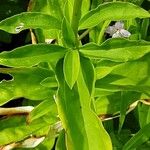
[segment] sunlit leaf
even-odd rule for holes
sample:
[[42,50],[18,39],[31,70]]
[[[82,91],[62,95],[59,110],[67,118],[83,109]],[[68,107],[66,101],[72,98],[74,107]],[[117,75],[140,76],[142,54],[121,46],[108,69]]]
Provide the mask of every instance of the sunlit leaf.
[[146,18],[150,17],[150,16],[149,12],[131,3],[125,2],[112,2],[108,3],[102,4],[100,6],[95,9],[92,10],[83,16],[80,21],[79,29],[82,29],[89,28],[93,27],[97,25],[101,22],[106,20],[110,20],[114,21],[121,20],[133,19],[138,17],[139,18]]
[[137,148],[138,146],[145,142],[149,140],[150,136],[150,131],[149,133],[150,129],[150,124],[147,124],[147,125],[143,127],[143,128],[138,131],[140,132],[138,132],[124,145],[123,150],[128,150]]
[[70,24],[66,19],[67,18],[64,18],[62,24],[62,35],[63,41],[65,46],[70,47],[70,48],[75,47],[75,43],[76,41],[75,36]]
[[148,28],[150,23],[150,19],[148,18],[147,18],[143,19],[143,20],[141,28],[141,37],[142,39],[146,39],[148,32]]
[[77,50],[71,50],[73,51],[68,51],[65,56],[64,60],[63,69],[65,79],[69,87],[72,89],[72,88],[74,85],[78,77],[80,66],[80,61],[79,54]]
[[[88,150],[92,149],[99,150],[100,146],[107,150],[112,148],[111,142],[109,137],[105,130],[104,129],[101,122],[100,121],[91,109],[90,106],[91,100],[91,96],[93,89],[93,85],[92,78],[94,81],[93,67],[90,62],[89,60],[81,58],[81,65],[79,75],[77,80],[77,84],[71,89],[73,90],[70,89],[64,80],[64,79],[61,68],[62,66],[62,62],[59,62],[57,66],[57,75],[60,87],[59,86],[58,96],[56,100],[58,108],[59,115],[62,121],[63,126],[66,132],[66,145],[68,149],[83,149]],[[102,136],[103,140],[99,140]],[[86,83],[90,80],[92,82]]]
[[56,150],[68,150],[66,149],[65,136],[65,131],[63,130],[59,135],[56,145]]
[[45,150],[49,150],[52,149],[55,143],[55,140],[56,134],[51,128],[48,134],[45,138],[43,142],[34,149],[36,150],[40,150],[44,148]]
[[133,85],[138,84],[142,84],[142,82],[141,81],[148,77],[149,77],[149,72],[148,74],[149,68],[149,64],[146,60],[142,59],[144,60],[139,60],[135,61],[122,63],[117,65],[118,66],[115,66],[111,73],[114,74],[121,75],[131,80]]
[[123,91],[122,93],[121,91],[120,98],[120,102],[121,100],[120,105],[120,111],[119,126],[119,130],[120,132],[123,125],[125,118],[127,110],[127,109],[129,106],[131,104],[137,100],[139,99],[141,94],[137,92],[133,91]]
[[[59,25],[61,29],[61,24],[63,16],[63,12],[65,3],[66,0],[58,0],[60,1],[56,0],[55,1],[53,0],[33,0],[31,1],[30,2],[28,7],[29,11],[34,12],[38,12],[50,15],[56,18],[57,18],[57,21],[58,19],[60,24]],[[61,30],[55,29],[47,28],[49,29],[43,28],[42,30],[36,29],[35,28],[35,33],[38,40],[38,41],[42,41],[40,40],[43,36],[46,39],[57,39],[58,37],[58,35],[60,31]]]
[[30,67],[36,65],[41,62],[50,62],[54,61],[57,62],[65,53],[66,49],[62,47],[57,45],[41,44],[38,44],[34,45],[28,45],[17,48],[9,52],[4,52],[0,53],[0,64],[3,65],[13,67]]
[[47,77],[52,76],[53,76],[53,73],[50,71],[45,69],[39,68],[26,69],[24,68],[16,69],[1,69],[1,72],[3,72],[11,74],[13,76],[13,80],[5,81],[4,79],[0,84],[0,105],[2,105],[10,100],[21,97],[24,97],[33,100],[44,100],[44,99],[53,95],[53,91],[49,88],[43,87],[45,86],[40,85],[40,82]]
[[104,96],[106,95],[102,96],[100,94],[100,97],[95,100],[96,113],[99,115],[109,115],[111,116],[115,114],[120,111],[120,103],[121,105],[120,96],[120,92],[115,92],[117,93],[112,93],[108,95]]
[[150,123],[150,106],[148,105],[143,104],[139,104],[138,106],[138,110],[139,122],[141,128],[142,128],[149,123]]
[[58,84],[55,77],[48,77],[43,80],[42,81],[40,84],[45,87],[47,87],[54,88],[58,86]]
[[61,24],[57,19],[52,16],[45,14],[43,14],[39,12],[23,12],[23,13],[15,15],[6,19],[1,21],[0,24],[0,29],[10,33],[18,33],[23,30],[32,28],[51,29],[59,29],[61,28],[60,24]]
[[62,10],[64,3],[62,3],[63,5],[60,5],[62,1],[63,2],[64,0],[55,1],[51,0],[41,0],[43,1],[39,0],[33,0],[31,3],[30,7],[30,11],[35,12],[42,12],[50,15],[55,17],[59,20],[61,21],[62,17],[63,17],[63,13]]
[[[14,120],[13,118],[5,119],[2,122],[1,120],[1,125],[5,127],[4,128],[0,128],[0,135],[1,133],[0,140],[0,146],[14,142],[17,142],[22,140],[28,137],[29,137],[34,134],[35,135],[39,136],[44,135],[48,132],[49,126],[48,122],[47,124],[43,119],[38,120],[37,122],[30,125],[27,125],[25,121],[25,117],[14,117]],[[38,132],[40,129],[41,131],[38,134]],[[6,124],[7,122],[7,126],[5,126]]]
[[80,48],[80,51],[84,56],[96,59],[104,58],[104,59],[113,61],[118,62],[125,62],[133,60],[136,60],[140,58],[150,52],[150,43],[145,41],[131,41],[119,38],[117,39],[110,39],[103,43],[99,46],[93,43],[90,43]]
[[111,72],[113,69],[113,67],[109,67],[101,66],[100,67],[96,67],[96,78],[99,79],[100,79],[106,76],[110,73],[111,73]]
[[50,99],[45,100],[42,102],[31,111],[28,116],[27,121],[30,122],[34,121],[34,120],[39,118],[44,115],[48,113],[50,114],[49,117],[51,117],[55,119],[56,119],[57,113],[56,103],[55,105],[53,98],[51,101],[51,97]]

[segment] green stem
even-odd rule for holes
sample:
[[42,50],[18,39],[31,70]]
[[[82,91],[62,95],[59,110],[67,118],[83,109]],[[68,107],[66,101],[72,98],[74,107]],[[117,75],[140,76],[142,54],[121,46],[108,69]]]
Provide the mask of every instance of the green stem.
[[88,29],[82,33],[79,37],[79,39],[78,37],[79,41],[87,35],[91,30],[92,29]]
[[[110,20],[106,20],[103,25],[99,34],[98,38],[98,42],[96,43],[101,44],[102,43],[102,39],[106,29],[110,23],[111,21]],[[118,0],[113,0],[113,2],[116,2]]]
[[78,37],[77,33],[78,35],[78,29],[79,21],[81,16],[81,12],[82,0],[74,0],[73,13],[71,23],[72,28],[76,37],[76,38],[77,43],[76,41],[78,47],[79,44]]
[[106,29],[110,23],[112,21],[108,20],[106,21],[105,21],[102,27],[98,37],[98,42],[96,43],[101,44],[102,40],[104,34]]

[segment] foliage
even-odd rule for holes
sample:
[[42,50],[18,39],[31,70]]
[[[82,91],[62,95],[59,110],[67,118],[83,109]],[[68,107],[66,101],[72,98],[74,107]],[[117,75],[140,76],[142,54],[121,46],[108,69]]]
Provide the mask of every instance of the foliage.
[[[14,36],[25,34],[24,44],[8,49],[9,51],[2,49],[0,55],[0,69],[2,77],[9,76],[8,80],[3,79],[0,83],[0,113],[1,117],[0,122],[0,149],[24,149],[47,150],[51,149],[62,150],[110,150],[149,149],[150,129],[150,113],[149,109],[150,101],[150,36],[148,32],[150,28],[149,18],[150,14],[147,5],[148,1],[139,0],[131,1],[119,1],[79,0],[61,0],[57,1],[51,0],[35,0],[25,1],[28,6],[27,11],[22,12],[21,8],[25,3],[18,0],[7,0],[7,4],[3,2],[1,6],[6,6],[9,8],[7,13],[1,16],[0,28],[2,37],[0,39],[4,44],[10,44]],[[128,38],[112,38],[105,32],[109,25],[113,25],[115,21],[120,21],[124,23],[125,27],[132,35]],[[18,11],[12,13],[11,7],[13,2],[13,7],[18,6]],[[15,103],[16,99],[20,101],[15,106],[10,104]],[[14,42],[19,43],[19,41]]]

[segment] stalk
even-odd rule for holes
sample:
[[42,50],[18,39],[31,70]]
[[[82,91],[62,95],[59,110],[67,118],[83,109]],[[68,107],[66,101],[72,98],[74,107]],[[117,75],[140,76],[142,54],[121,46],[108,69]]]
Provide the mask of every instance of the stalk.
[[79,45],[78,34],[78,29],[79,21],[81,16],[81,12],[82,0],[74,0],[73,13],[71,23],[72,28],[74,32],[76,38],[76,42],[77,46]]
[[[101,44],[102,42],[103,36],[105,32],[106,29],[111,22],[110,20],[106,20],[103,25],[99,34],[97,44]],[[118,0],[113,0],[113,2],[116,2]]]
[[106,28],[107,28],[111,21],[110,20],[106,20],[108,21],[105,21],[103,25],[99,34],[97,43],[100,44],[102,43],[103,36],[105,32]]

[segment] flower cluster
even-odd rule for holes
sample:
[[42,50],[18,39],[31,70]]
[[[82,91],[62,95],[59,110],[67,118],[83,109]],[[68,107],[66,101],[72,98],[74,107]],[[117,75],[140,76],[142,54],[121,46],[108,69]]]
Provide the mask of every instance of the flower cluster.
[[109,35],[113,37],[111,38],[125,37],[130,37],[131,33],[128,31],[124,29],[124,23],[119,21],[117,22],[112,26],[110,26],[106,29],[106,33],[111,34]]

